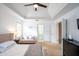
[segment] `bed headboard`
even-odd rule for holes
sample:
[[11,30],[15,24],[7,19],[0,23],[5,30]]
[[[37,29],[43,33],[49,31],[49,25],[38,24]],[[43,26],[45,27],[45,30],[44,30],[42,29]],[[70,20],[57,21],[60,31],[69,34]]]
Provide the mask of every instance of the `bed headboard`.
[[0,43],[7,41],[13,40],[14,38],[14,34],[12,33],[8,33],[4,34],[0,34]]

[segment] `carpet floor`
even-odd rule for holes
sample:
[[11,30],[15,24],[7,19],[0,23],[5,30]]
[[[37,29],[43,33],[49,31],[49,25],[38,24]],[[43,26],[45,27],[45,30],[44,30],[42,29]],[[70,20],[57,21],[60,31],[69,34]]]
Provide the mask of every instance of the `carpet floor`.
[[61,53],[61,49],[60,44],[51,43],[46,41],[42,42],[37,42],[36,44],[30,45],[29,49],[28,50],[27,52],[26,50],[25,56],[61,56],[62,54]]
[[59,44],[52,43],[44,41],[45,42],[38,42],[38,44],[42,46],[43,51],[43,55],[48,56],[61,56],[62,55],[61,50],[61,45]]

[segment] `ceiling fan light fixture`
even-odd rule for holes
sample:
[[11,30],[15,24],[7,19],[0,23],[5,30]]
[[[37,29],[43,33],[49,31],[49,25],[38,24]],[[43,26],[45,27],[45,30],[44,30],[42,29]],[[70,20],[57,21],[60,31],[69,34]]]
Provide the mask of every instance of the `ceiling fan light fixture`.
[[34,4],[34,8],[38,8],[38,5],[36,4]]
[[37,11],[37,8],[35,8],[35,11]]

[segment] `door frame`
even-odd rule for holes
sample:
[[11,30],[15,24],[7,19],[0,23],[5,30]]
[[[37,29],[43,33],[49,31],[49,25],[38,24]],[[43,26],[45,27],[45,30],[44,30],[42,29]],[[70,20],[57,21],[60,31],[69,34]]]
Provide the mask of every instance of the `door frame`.
[[59,44],[61,44],[62,40],[62,22],[58,22],[56,25],[58,26],[56,26],[57,28],[57,39]]

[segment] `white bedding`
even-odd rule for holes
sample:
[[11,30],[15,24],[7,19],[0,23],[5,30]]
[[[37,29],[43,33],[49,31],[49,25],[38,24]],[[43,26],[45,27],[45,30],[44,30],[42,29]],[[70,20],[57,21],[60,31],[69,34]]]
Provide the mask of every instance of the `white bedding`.
[[2,53],[0,53],[0,56],[24,56],[25,52],[28,50],[29,46],[30,45],[22,44],[16,44],[12,46],[8,49]]

